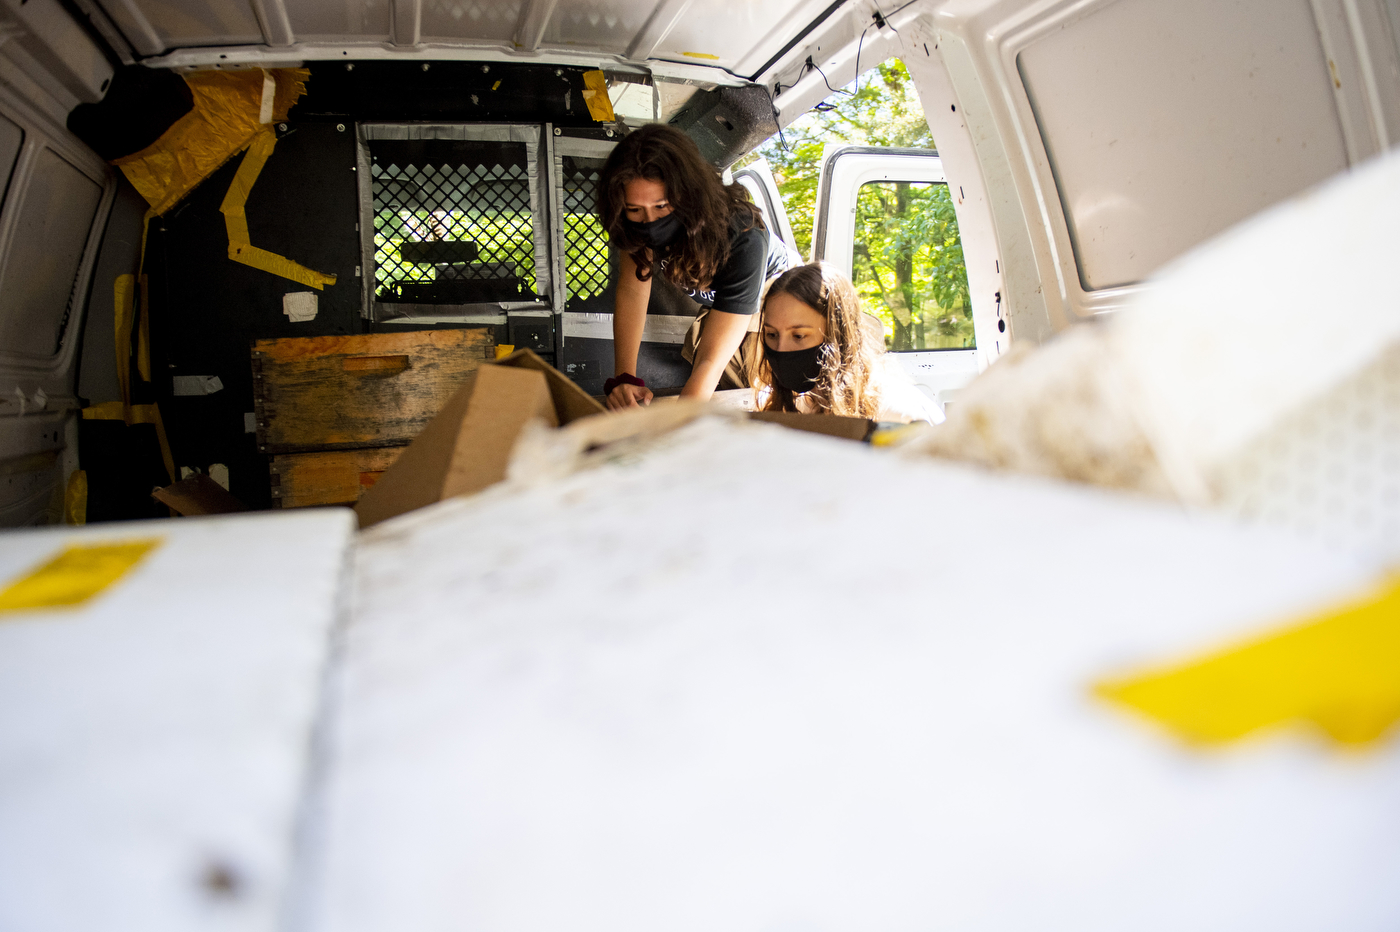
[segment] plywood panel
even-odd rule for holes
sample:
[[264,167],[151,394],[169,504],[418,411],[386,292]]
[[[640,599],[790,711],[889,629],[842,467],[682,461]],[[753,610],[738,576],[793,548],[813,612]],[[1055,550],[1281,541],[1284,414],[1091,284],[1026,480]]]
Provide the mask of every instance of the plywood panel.
[[488,329],[474,329],[263,340],[255,342],[253,353],[254,388],[260,450],[272,453],[401,445],[414,439],[466,376],[494,354],[494,341]]
[[273,457],[270,467],[273,501],[278,507],[285,508],[331,505],[353,505],[399,457],[404,447],[386,447],[280,455]]

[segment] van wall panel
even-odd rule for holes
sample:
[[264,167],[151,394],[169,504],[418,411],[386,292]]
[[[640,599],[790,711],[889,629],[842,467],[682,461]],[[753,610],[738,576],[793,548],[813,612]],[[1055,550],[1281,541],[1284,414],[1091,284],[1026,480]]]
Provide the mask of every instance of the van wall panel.
[[443,2],[424,3],[422,7],[421,34],[425,42],[440,39],[468,39],[476,41],[509,41],[515,33],[522,7],[520,0],[447,0]]
[[120,400],[120,390],[117,382],[114,289],[117,276],[137,273],[144,216],[148,206],[144,199],[122,176],[96,259],[83,329],[77,391],[79,396],[95,404]]
[[1308,0],[1182,0],[1168,5],[1149,0],[1121,0],[1097,6],[1079,19],[1060,22],[1022,49],[1017,59],[1057,183],[1085,291],[1138,283],[1170,259],[1248,216],[1347,167],[1347,153],[1331,90],[1332,82]]
[[295,37],[300,41],[314,38],[339,36],[369,38],[380,40],[387,39],[391,29],[389,0],[348,0],[338,3],[286,3],[286,11]]
[[166,48],[186,46],[215,45],[235,45],[262,42],[262,35],[249,3],[245,0],[130,0],[131,6],[137,10],[151,30],[162,41]]
[[0,346],[13,353],[42,359],[55,356],[79,267],[104,188],[50,149],[41,149],[28,176],[19,215],[12,232],[0,288],[8,306],[24,310],[0,316]]
[[[176,464],[204,469],[215,462],[229,466],[232,493],[250,507],[271,507],[266,457],[258,452],[254,433],[245,433],[244,414],[254,411],[250,350],[254,339],[339,335],[361,332],[361,284],[356,275],[360,254],[353,123],[291,122],[253,187],[246,209],[252,244],[338,278],[317,295],[318,312],[314,320],[294,323],[283,313],[283,296],[311,289],[265,271],[229,261],[227,231],[219,207],[240,164],[239,156],[219,170],[162,220],[152,222],[147,259],[152,305],[153,385],[147,388],[160,403]],[[173,396],[172,375],[217,375],[224,386],[211,395]]]

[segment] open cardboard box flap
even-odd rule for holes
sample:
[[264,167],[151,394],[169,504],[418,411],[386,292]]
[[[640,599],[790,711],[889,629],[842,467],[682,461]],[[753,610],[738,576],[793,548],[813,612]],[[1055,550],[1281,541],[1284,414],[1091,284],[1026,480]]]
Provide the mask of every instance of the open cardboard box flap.
[[810,414],[770,411],[749,412],[748,417],[752,420],[778,424],[790,428],[858,441],[867,440],[875,425],[870,419],[855,417],[818,414]]
[[[398,459],[363,496],[355,508],[362,528],[454,496],[474,493],[505,479],[518,436],[529,421],[539,419],[556,428],[605,411],[604,407],[530,350],[519,350],[469,374],[456,392]],[[668,411],[672,406],[653,406],[649,416],[611,418],[585,430],[577,439],[584,447],[649,433],[664,432],[706,413],[726,413],[721,409],[696,403]],[[872,424],[867,419],[757,411],[748,417],[793,428],[856,440],[864,440]]]
[[603,407],[568,379],[529,350],[519,350],[469,374],[460,387],[399,458],[362,497],[355,509],[362,528],[446,498],[476,492],[502,480],[516,437],[527,421],[538,418],[555,427],[604,411]]

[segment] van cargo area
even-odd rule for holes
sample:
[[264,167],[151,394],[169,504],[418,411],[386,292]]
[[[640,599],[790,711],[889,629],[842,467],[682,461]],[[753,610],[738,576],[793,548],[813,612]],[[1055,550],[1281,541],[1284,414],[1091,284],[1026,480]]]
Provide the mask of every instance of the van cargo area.
[[[1395,0],[519,0],[0,0],[0,928],[379,932],[398,929],[627,930],[1396,929],[1400,867],[1400,383],[1400,3]],[[848,279],[885,338],[884,364],[942,424],[773,410],[735,373],[706,402],[684,397],[706,305],[654,274],[635,373],[656,396],[648,406],[609,412],[604,383],[623,372],[623,259],[600,214],[603,165],[622,139],[656,123],[684,132],[730,192],[743,188],[772,240]]]

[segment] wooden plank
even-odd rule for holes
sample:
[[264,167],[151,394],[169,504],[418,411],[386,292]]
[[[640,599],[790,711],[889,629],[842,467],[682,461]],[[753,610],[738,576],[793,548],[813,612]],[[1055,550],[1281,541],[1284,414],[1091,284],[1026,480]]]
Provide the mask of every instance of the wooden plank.
[[259,449],[272,454],[401,445],[413,440],[469,373],[494,356],[495,342],[488,328],[463,329],[266,340],[255,341],[252,359]]
[[329,505],[353,505],[397,459],[404,447],[392,447],[277,455],[272,458],[270,472],[272,498],[276,507],[289,508]]

